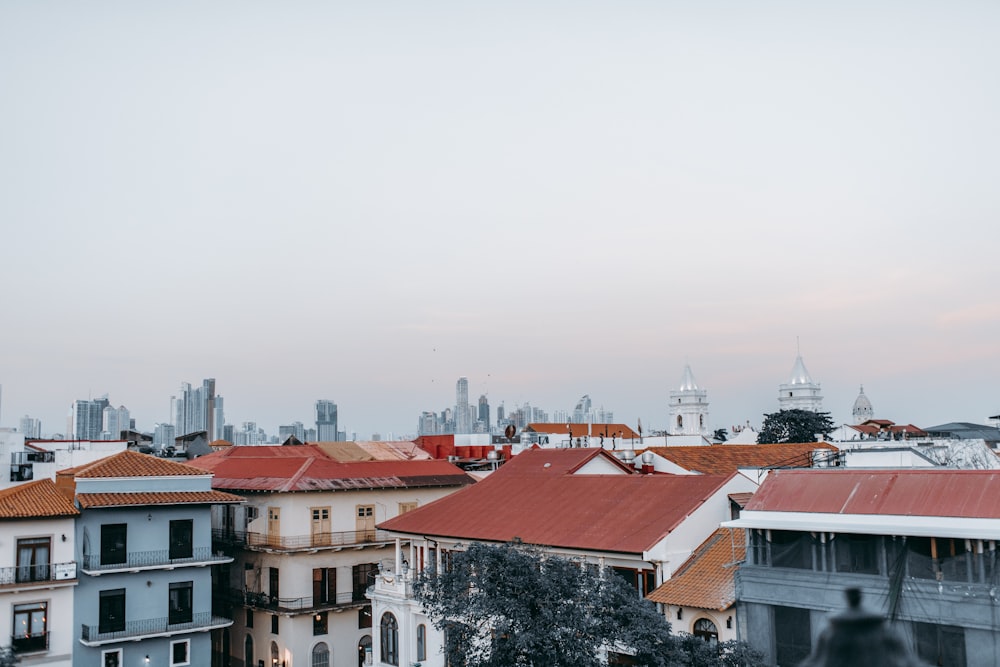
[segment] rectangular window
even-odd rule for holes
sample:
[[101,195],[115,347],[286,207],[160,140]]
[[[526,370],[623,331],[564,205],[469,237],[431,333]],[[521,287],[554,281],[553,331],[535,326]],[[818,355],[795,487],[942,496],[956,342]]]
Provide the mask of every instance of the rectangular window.
[[16,578],[17,582],[45,581],[49,579],[50,571],[50,538],[44,538],[17,539],[17,563]]
[[327,634],[328,630],[327,617],[327,612],[320,612],[313,615],[313,635],[315,636]]
[[770,532],[771,536],[770,544],[772,567],[780,567],[802,569],[813,569],[813,545],[815,541],[808,533],[775,530]]
[[417,507],[417,502],[402,502],[398,504],[398,514],[404,514],[411,511],[415,510]]
[[917,648],[918,656],[923,660],[934,665],[946,665],[950,667],[963,667],[967,664],[966,659],[964,628],[953,626],[914,622],[914,634],[917,640]]
[[13,605],[13,621],[12,648],[17,653],[39,652],[47,650],[48,646],[47,617],[47,603],[43,602]]
[[313,568],[313,605],[326,604],[331,604],[336,602],[336,568]]
[[833,545],[836,556],[836,572],[844,572],[874,574],[879,574],[878,555],[879,536],[855,534],[837,534],[833,540]]
[[253,610],[249,608],[245,610],[245,628],[254,628],[254,614]]
[[278,634],[279,630],[279,617],[276,615],[271,615],[271,634]]
[[120,524],[106,524],[101,526],[101,565],[114,564],[123,564],[127,562],[127,524],[122,523]]
[[126,596],[125,589],[114,589],[99,592],[99,623],[98,632],[102,634],[107,633],[125,631],[125,610]]
[[778,606],[773,606],[775,648],[776,652],[776,664],[781,665],[797,665],[811,653],[811,640],[810,611],[806,609]]
[[374,583],[374,579],[377,573],[378,568],[376,563],[364,563],[362,564],[354,565],[352,570],[353,578],[353,582],[352,601],[365,601],[367,588]]
[[372,628],[372,611],[370,607],[365,607],[358,610],[358,628],[361,629]]
[[172,583],[169,586],[169,612],[168,623],[172,625],[176,624],[191,623],[193,619],[193,581]]
[[279,569],[275,567],[269,567],[269,594],[273,603],[276,603],[279,599],[280,594],[279,577]]
[[183,520],[173,520],[169,522],[169,557],[171,560],[180,559],[188,559],[193,557],[193,520],[189,519]]
[[190,639],[186,639],[171,642],[170,649],[171,667],[178,667],[190,665]]
[[123,653],[122,649],[111,649],[102,651],[102,661],[101,663],[102,667],[122,667],[123,663]]

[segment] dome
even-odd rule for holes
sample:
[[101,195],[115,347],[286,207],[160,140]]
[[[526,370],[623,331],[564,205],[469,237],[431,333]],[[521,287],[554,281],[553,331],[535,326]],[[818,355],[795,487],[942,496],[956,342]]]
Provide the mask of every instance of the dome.
[[852,414],[856,423],[861,423],[873,418],[873,407],[868,397],[864,394],[863,385],[860,388],[860,392],[854,403],[852,410]]

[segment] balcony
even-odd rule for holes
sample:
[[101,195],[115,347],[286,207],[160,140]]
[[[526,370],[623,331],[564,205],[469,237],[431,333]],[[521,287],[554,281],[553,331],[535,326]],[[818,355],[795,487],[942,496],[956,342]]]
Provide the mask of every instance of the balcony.
[[232,557],[214,554],[210,547],[200,547],[192,550],[190,557],[171,557],[170,551],[166,549],[162,550],[134,552],[128,552],[124,562],[102,562],[101,554],[83,555],[82,571],[88,575],[97,576],[106,573],[128,571],[137,571],[155,569],[171,569],[179,567],[204,566],[232,562]]
[[49,632],[43,632],[26,635],[17,635],[11,637],[11,648],[16,655],[47,651],[49,642]]
[[360,549],[369,546],[380,546],[393,541],[388,532],[381,530],[366,530],[317,533],[306,535],[288,536],[270,535],[266,533],[223,530],[213,530],[213,541],[221,547],[240,547],[252,550],[282,552],[327,550],[342,550],[346,548]]
[[77,578],[76,563],[71,561],[66,563],[46,564],[27,566],[20,566],[0,568],[0,587],[6,588],[11,587],[21,588],[36,587],[50,587],[54,584],[75,584]]
[[321,611],[339,611],[366,606],[369,602],[362,590],[360,597],[352,592],[338,592],[333,600],[317,600],[312,597],[299,597],[295,598],[273,597],[265,593],[235,589],[229,589],[229,599],[232,604],[239,605],[249,608],[276,613],[297,614],[311,613]]
[[154,637],[167,637],[179,634],[195,632],[203,632],[232,626],[233,620],[213,615],[210,611],[193,615],[191,622],[170,624],[168,617],[150,619],[127,621],[122,629],[100,632],[100,626],[81,625],[81,643],[87,646],[93,646],[122,641],[137,641]]

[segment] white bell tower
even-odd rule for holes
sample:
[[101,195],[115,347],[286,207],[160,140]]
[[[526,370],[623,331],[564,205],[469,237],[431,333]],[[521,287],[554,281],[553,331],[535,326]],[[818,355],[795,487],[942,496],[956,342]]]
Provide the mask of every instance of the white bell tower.
[[779,410],[801,409],[816,412],[822,412],[822,397],[820,393],[820,385],[814,382],[805,367],[801,354],[797,354],[790,381],[779,386]]
[[709,434],[707,391],[696,384],[690,366],[686,364],[684,370],[679,389],[670,391],[670,404],[669,408],[670,424],[668,431],[670,435],[705,435]]

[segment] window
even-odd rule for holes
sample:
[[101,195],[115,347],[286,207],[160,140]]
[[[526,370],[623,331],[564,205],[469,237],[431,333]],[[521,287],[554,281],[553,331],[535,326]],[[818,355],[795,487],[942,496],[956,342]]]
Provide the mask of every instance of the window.
[[280,594],[279,579],[279,569],[275,567],[269,567],[269,594],[273,602],[277,602]]
[[185,665],[190,665],[190,639],[186,639],[171,642],[170,647],[170,663],[171,667],[177,667]]
[[179,582],[169,584],[169,614],[168,623],[171,624],[191,623],[193,618],[193,582]]
[[114,589],[99,592],[99,620],[98,633],[122,632],[125,628],[125,589]]
[[124,564],[127,560],[127,524],[106,524],[101,526],[101,564]]
[[330,507],[315,507],[311,509],[311,542],[313,546],[326,546],[331,544],[331,538]]
[[775,530],[770,532],[772,567],[782,567],[802,569],[813,569],[813,545],[815,541],[808,533]]
[[326,643],[320,642],[312,649],[312,656],[311,667],[329,667],[330,663],[330,654],[329,649]]
[[279,617],[276,615],[271,615],[271,634],[279,634]]
[[914,634],[917,640],[917,647],[918,657],[934,665],[946,665],[950,667],[964,667],[966,663],[964,628],[953,626],[914,622]]
[[336,568],[313,568],[313,605],[336,603]]
[[280,659],[279,650],[276,642],[272,641],[270,645],[271,665],[277,665]]
[[711,643],[716,643],[718,640],[718,632],[714,623],[710,619],[702,618],[695,621],[693,628],[693,635]]
[[773,611],[776,654],[776,664],[781,665],[797,665],[811,653],[811,637],[810,614],[808,609],[774,606]]
[[879,574],[878,555],[879,536],[855,534],[837,534],[832,541],[836,557],[836,572],[845,572]]
[[179,559],[192,558],[193,554],[193,520],[189,519],[183,520],[173,520],[169,522],[169,556],[170,560]]
[[123,653],[122,649],[111,649],[102,651],[102,660],[101,665],[104,667],[121,667],[123,663]]
[[417,625],[416,639],[417,643],[416,646],[417,660],[420,661],[426,660],[426,625],[422,624]]
[[16,582],[44,581],[49,579],[50,555],[50,538],[39,538],[17,539],[17,559]]
[[47,615],[47,603],[43,602],[25,604],[18,604],[13,606],[13,628],[11,646],[16,653],[36,652],[48,650]]
[[356,508],[356,538],[358,542],[367,542],[374,541],[376,536],[375,525],[374,505],[358,505]]
[[244,652],[244,665],[247,667],[254,667],[254,648],[252,636],[248,634],[245,639]]
[[382,617],[380,623],[380,631],[381,649],[380,658],[382,662],[394,665],[399,665],[398,644],[398,624],[393,614],[387,611]]
[[248,628],[254,628],[254,611],[248,607],[245,611],[245,626]]
[[313,615],[313,636],[324,635],[328,633],[328,627],[327,612],[321,612]]
[[372,612],[370,607],[365,607],[358,610],[358,628],[360,629],[371,628],[373,624],[372,621]]
[[352,601],[364,601],[367,599],[365,594],[369,585],[373,583],[378,570],[377,563],[362,563],[352,567],[353,581],[353,586]]
[[252,506],[247,506],[245,512],[245,519],[248,529],[250,523],[258,518],[259,514],[259,508]]
[[399,502],[398,505],[398,514],[404,514],[411,511],[415,510],[417,507],[417,502]]

